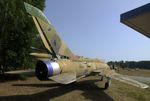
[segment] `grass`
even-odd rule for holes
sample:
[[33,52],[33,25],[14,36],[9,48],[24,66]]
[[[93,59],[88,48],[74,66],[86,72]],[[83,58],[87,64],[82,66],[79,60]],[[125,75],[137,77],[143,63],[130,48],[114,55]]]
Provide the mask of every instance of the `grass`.
[[[150,101],[150,88],[144,89],[138,88],[124,83],[114,80],[112,82],[112,87],[107,91],[109,95],[110,94],[112,96],[115,101]],[[126,75],[137,76],[150,77],[150,70],[141,70],[127,69],[129,70],[125,69],[120,69],[116,71],[118,72],[118,73]]]
[[[42,82],[38,80],[34,77],[30,77],[28,80],[27,78],[21,75],[16,77],[15,78],[23,79],[25,81],[15,81],[1,84],[0,89],[1,89],[0,94],[4,94],[5,92],[5,96],[0,96],[0,99],[3,101],[21,101],[19,100],[26,101],[73,101],[150,101],[150,88],[146,89],[143,89],[135,87],[131,85],[126,84],[115,80],[112,80],[112,83],[110,88],[106,90],[103,89],[105,81],[101,82],[99,81],[99,77],[91,76],[80,80],[76,83],[72,85],[68,85],[64,86],[56,83],[52,81],[42,81]],[[149,71],[142,70],[144,71],[132,71],[132,70],[127,72],[127,70],[121,70],[121,72],[127,74],[127,75],[132,74],[135,72],[137,72],[133,75],[140,73],[140,75],[142,75],[147,76],[148,74],[145,75],[144,73]],[[5,88],[11,89],[11,91],[4,89]]]
[[137,76],[150,77],[150,70],[145,70],[141,69],[137,70],[133,69],[123,69],[119,68],[121,69],[116,70],[116,72],[121,74],[133,76]]
[[[121,82],[114,80],[112,80],[112,84],[110,88],[106,90],[101,89],[104,87],[104,82],[95,82],[95,87],[93,84],[94,82],[92,81],[96,81],[99,79],[96,77],[89,77],[87,78],[80,82],[80,80],[75,86],[76,89],[75,89],[70,92],[67,93],[67,94],[55,97],[56,98],[51,99],[51,101],[60,101],[58,100],[65,101],[98,101],[150,101],[150,89],[143,89],[135,87],[131,85],[125,84]],[[87,82],[86,81],[86,80],[92,80]],[[74,86],[73,87],[74,89]]]
[[32,77],[28,79],[23,81],[19,81],[7,82],[0,84],[1,85],[0,88],[0,99],[3,101],[49,101],[150,101],[150,89],[142,89],[114,80],[112,80],[112,84],[110,88],[106,90],[103,89],[104,85],[105,82],[101,82],[99,81],[99,77],[91,76],[90,77],[84,78],[78,81],[77,83],[69,85],[61,85],[52,81],[42,81],[42,82],[38,80],[34,77]]
[[146,89],[143,89],[139,88],[126,84],[123,83],[115,80],[113,80],[112,83],[112,87],[107,90],[106,89],[107,94],[108,94],[116,101],[150,101],[150,88]]

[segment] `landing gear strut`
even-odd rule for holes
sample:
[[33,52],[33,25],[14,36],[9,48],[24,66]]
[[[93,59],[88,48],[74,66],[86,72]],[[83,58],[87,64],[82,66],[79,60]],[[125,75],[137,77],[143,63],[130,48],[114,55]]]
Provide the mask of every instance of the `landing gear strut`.
[[103,81],[104,77],[102,76],[101,75],[100,81]]

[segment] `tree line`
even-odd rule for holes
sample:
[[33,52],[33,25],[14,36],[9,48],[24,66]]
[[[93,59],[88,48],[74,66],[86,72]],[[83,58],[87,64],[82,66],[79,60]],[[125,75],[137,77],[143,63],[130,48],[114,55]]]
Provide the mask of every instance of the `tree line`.
[[0,0],[0,68],[4,70],[5,71],[10,70],[14,70],[20,68],[32,68],[35,64],[34,60],[33,59],[29,54],[31,51],[30,47],[35,45],[36,44],[34,41],[38,33],[33,22],[32,17],[27,14],[25,10],[24,3],[22,2],[26,2],[29,3],[38,8],[42,10],[44,10],[45,6],[45,0]]
[[136,69],[136,68],[143,69],[150,69],[150,61],[111,61],[107,63],[109,64],[108,65],[112,67],[112,68],[115,67],[125,68],[129,68]]

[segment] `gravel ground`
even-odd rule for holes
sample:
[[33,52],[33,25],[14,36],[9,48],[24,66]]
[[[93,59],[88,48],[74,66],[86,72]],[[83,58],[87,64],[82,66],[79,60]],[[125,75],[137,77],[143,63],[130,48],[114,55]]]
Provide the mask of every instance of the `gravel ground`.
[[0,82],[0,101],[150,101],[150,89],[142,89],[132,86],[119,82],[115,80],[112,80],[112,84],[110,88],[107,90],[105,90],[103,89],[104,85],[104,80],[103,82],[99,81],[99,77],[89,76],[91,77],[84,78],[77,82],[73,84],[67,85],[63,85],[56,83],[52,81],[40,81],[35,77],[30,77],[26,80],[23,81],[19,80],[3,82]]
[[52,81],[40,81],[38,80],[34,77],[30,77],[30,78],[24,81],[19,81],[21,80],[16,81],[12,81],[3,83],[0,83],[0,101],[52,101],[50,100],[57,101],[85,101],[86,100],[91,101],[99,101],[100,98],[102,100],[113,101],[113,99],[103,91],[103,83],[101,83],[97,86],[96,87],[96,82],[99,82],[99,78],[97,77],[95,77],[85,78],[78,82],[74,84],[67,85],[63,85],[56,83]]

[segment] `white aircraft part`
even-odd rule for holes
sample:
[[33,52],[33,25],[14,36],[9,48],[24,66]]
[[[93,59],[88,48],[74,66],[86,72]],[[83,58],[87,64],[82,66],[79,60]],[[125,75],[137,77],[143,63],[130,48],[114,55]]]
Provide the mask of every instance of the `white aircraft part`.
[[53,75],[56,75],[60,73],[61,71],[59,64],[55,62],[51,62],[51,64],[53,68]]

